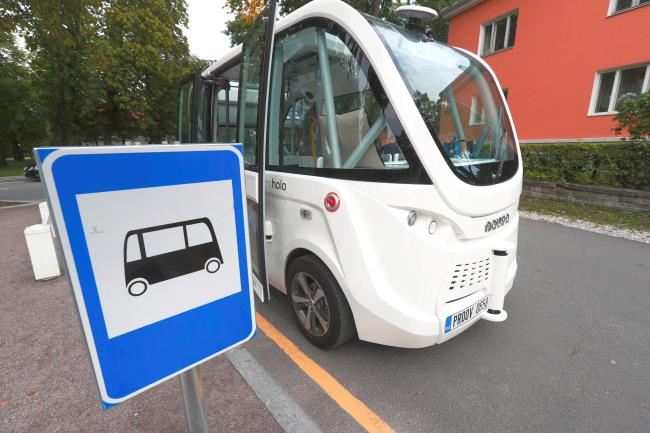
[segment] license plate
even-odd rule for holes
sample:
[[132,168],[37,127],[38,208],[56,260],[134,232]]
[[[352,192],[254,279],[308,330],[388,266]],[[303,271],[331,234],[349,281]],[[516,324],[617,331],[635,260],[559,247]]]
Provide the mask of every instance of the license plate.
[[474,318],[478,316],[481,312],[487,308],[488,302],[488,297],[486,297],[468,307],[458,312],[447,317],[445,323],[445,333],[451,332],[453,330],[472,320]]

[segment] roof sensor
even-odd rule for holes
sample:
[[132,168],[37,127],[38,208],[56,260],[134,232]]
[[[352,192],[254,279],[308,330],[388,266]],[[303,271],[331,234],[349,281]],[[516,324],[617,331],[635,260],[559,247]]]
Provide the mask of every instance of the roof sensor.
[[405,27],[407,29],[417,33],[426,34],[426,23],[434,21],[438,18],[438,14],[434,9],[421,6],[409,5],[407,6],[402,6],[396,9],[395,13],[399,16],[405,18],[407,21]]

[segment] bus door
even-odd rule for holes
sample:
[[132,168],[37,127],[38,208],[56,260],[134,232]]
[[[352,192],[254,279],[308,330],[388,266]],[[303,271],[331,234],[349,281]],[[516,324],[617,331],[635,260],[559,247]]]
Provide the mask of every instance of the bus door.
[[215,81],[210,78],[202,77],[200,71],[193,74],[181,83],[179,91],[178,130],[178,139],[180,143],[206,143],[213,142],[212,129],[211,125],[213,116],[212,110],[213,106],[212,101],[215,90]]
[[269,302],[270,296],[265,265],[264,200],[264,179],[265,143],[267,132],[267,102],[271,55],[276,6],[275,1],[271,0],[251,25],[243,41],[243,54],[240,75],[238,122],[238,142],[242,143],[244,148],[244,156],[249,230],[253,276],[253,284],[255,292],[262,302]]

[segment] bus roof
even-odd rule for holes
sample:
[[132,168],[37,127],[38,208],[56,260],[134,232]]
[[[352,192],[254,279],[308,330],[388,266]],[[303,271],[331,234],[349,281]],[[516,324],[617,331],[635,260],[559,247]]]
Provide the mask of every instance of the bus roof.
[[125,239],[134,234],[141,234],[161,230],[193,224],[200,223],[205,223],[210,228],[212,228],[212,225],[208,217],[204,217],[202,218],[188,220],[161,225],[149,227],[133,230],[131,230],[126,234]]

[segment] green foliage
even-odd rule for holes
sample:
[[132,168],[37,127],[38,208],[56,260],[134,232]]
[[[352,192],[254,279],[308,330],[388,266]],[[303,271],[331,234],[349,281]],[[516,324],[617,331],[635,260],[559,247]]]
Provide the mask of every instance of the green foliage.
[[[17,140],[27,147],[41,144],[66,145],[127,139],[143,136],[154,142],[175,135],[178,82],[203,63],[190,55],[182,29],[187,23],[185,0],[0,0],[0,29],[2,33],[1,47],[3,55],[8,42],[5,36],[15,31],[24,36],[28,51],[23,60],[13,62],[21,67],[24,78],[19,81],[17,73],[7,73],[6,62],[2,62],[2,115],[19,111],[21,102],[29,106],[29,121],[24,125],[14,119],[10,124],[22,131]],[[39,138],[26,136],[28,131],[39,132]]]
[[[449,26],[447,21],[440,17],[439,19],[433,22],[431,27],[432,29],[432,34],[435,40],[446,43],[448,40],[448,34]],[[458,0],[418,0],[417,3],[418,5],[428,7],[435,9],[439,13],[443,9],[449,6]]]
[[621,134],[627,131],[632,140],[650,140],[650,91],[639,95],[633,98],[626,99],[618,109],[618,114],[615,115],[614,120],[618,122],[619,126],[613,128],[616,134]]
[[[403,25],[403,20],[394,13],[395,9],[406,4],[387,0],[342,0],[344,1],[357,9],[365,13],[380,17],[388,21],[399,25]],[[245,0],[227,0],[225,7],[235,17],[227,23],[225,34],[231,37],[231,46],[240,44],[246,31],[246,26],[242,17],[242,13],[244,8]],[[448,24],[444,19],[440,18],[433,23],[431,27],[434,39],[444,42],[447,42]],[[285,0],[279,3],[281,17],[282,16],[289,14],[309,2],[309,0]],[[432,8],[439,12],[443,8],[448,6],[457,0],[418,0],[415,4]]]
[[10,158],[6,160],[6,166],[0,167],[0,178],[8,176],[23,176],[24,174],[23,170],[25,166],[33,161],[30,159],[25,159],[22,161],[17,161]]
[[184,0],[113,0],[107,3],[100,20],[101,30],[98,37],[94,63],[98,66],[94,72],[100,85],[97,108],[104,127],[103,135],[106,141],[115,134],[121,137],[148,136],[151,142],[160,141],[164,137],[175,133],[178,82],[188,73],[189,55],[187,43],[180,27],[187,24]]
[[613,143],[574,143],[552,144],[529,144],[521,145],[524,168],[525,179],[601,185],[644,190],[650,190],[650,141],[640,142],[625,141]]
[[18,160],[22,160],[22,151],[19,144],[31,141],[42,141],[46,135],[46,130],[43,123],[39,121],[41,106],[33,85],[32,78],[27,64],[28,55],[21,49],[17,45],[15,36],[11,33],[0,33],[0,96],[0,147],[0,166],[6,166],[6,157],[10,152]]

